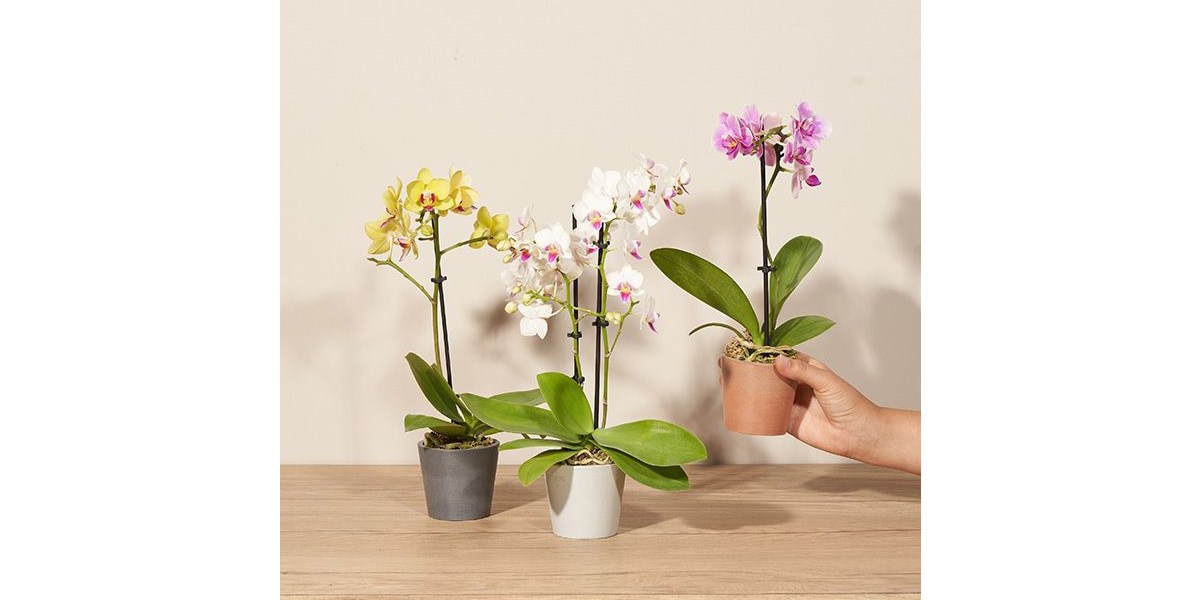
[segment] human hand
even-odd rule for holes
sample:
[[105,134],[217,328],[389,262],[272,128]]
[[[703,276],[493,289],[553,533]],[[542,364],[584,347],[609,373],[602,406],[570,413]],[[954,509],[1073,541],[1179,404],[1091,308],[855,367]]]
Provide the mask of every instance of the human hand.
[[805,354],[797,353],[796,358],[779,357],[773,365],[778,376],[796,385],[796,393],[788,432],[801,441],[822,450],[864,462],[920,473],[920,420],[918,412],[880,408],[821,362]]

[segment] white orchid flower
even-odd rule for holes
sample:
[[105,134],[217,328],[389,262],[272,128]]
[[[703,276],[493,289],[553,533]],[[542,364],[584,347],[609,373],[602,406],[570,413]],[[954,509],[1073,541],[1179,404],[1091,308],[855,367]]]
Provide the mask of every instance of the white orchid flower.
[[613,198],[618,195],[618,185],[621,180],[621,174],[616,171],[603,171],[597,167],[594,167],[588,183],[588,189],[599,194]]
[[536,335],[543,340],[548,330],[547,319],[553,315],[553,306],[547,303],[538,301],[528,305],[522,304],[517,307],[522,316],[520,323],[520,333],[524,336],[532,336]]
[[645,292],[641,288],[645,276],[628,265],[624,265],[619,271],[613,271],[606,274],[609,287],[607,291],[608,295],[618,296],[624,304],[629,304],[633,298],[642,296]]
[[565,256],[569,256],[571,242],[569,234],[565,231],[560,223],[554,223],[551,227],[538,230],[534,237],[534,243],[541,253],[541,256],[549,266],[557,267],[559,260]]
[[639,329],[649,327],[652,332],[657,333],[656,324],[660,317],[660,313],[654,310],[655,306],[655,301],[653,297],[647,297],[647,299],[639,303],[634,310],[642,315],[639,324]]
[[649,176],[653,178],[659,178],[667,174],[668,170],[667,166],[657,162],[647,156],[643,153],[639,153],[638,156],[642,167]]
[[644,258],[640,253],[640,248],[642,244],[642,240],[631,239],[625,243],[625,252],[631,257],[637,260],[641,260]]
[[596,239],[603,225],[615,219],[616,215],[614,211],[615,205],[613,198],[602,194],[589,188],[583,192],[581,200],[573,206],[573,214],[578,224],[577,231],[591,239]]

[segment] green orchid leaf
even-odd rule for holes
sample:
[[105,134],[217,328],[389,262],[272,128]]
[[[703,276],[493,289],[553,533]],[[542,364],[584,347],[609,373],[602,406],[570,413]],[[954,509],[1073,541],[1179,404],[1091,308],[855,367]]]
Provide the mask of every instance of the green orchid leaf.
[[410,432],[414,430],[444,426],[453,426],[453,423],[435,417],[418,414],[409,414],[404,418],[405,431]]
[[707,459],[707,452],[703,443],[693,434],[680,426],[660,420],[647,419],[628,423],[609,428],[596,430],[592,436],[596,443],[607,449],[617,449],[645,463],[656,466],[666,466],[677,465]]
[[670,248],[661,248],[651,251],[650,256],[655,265],[673,282],[681,288],[698,299],[728,316],[749,331],[752,339],[757,343],[762,342],[762,332],[753,308],[747,296],[730,276],[708,261],[698,256],[681,250]]
[[658,466],[650,465],[618,450],[610,448],[604,448],[616,466],[629,476],[639,482],[652,488],[667,491],[677,491],[689,489],[690,485],[686,472],[680,466]]
[[702,329],[709,327],[722,327],[734,332],[737,337],[745,339],[744,334],[733,327],[723,323],[715,322],[710,322],[698,326],[689,332],[689,336]]
[[573,443],[580,441],[581,437],[562,426],[550,411],[545,409],[499,401],[465,393],[462,399],[470,411],[478,418],[489,425],[502,431],[555,437]]
[[[784,303],[796,288],[800,282],[816,264],[822,253],[824,247],[818,239],[807,236],[798,236],[788,241],[779,251],[772,264],[773,269],[770,276],[770,301],[772,317],[767,329],[774,327]],[[773,337],[772,344],[780,346]]]
[[548,450],[538,454],[521,464],[518,469],[518,477],[523,485],[527,486],[536,480],[552,466],[567,459],[576,454],[577,450],[569,449],[567,450]]
[[459,413],[456,403],[456,395],[440,372],[414,353],[408,353],[405,357],[419,387],[429,402],[437,411],[456,423],[465,424],[464,419]]
[[549,439],[529,438],[512,440],[500,444],[499,450],[507,450],[534,447],[553,447],[567,449],[582,450],[583,446],[579,444],[574,444],[555,439]]
[[491,399],[506,402],[531,406],[536,406],[542,404],[545,400],[540,389],[535,388],[530,390],[508,392],[491,396]]
[[785,322],[778,327],[772,337],[772,344],[779,347],[794,346],[818,336],[835,325],[834,321],[821,316],[810,315],[793,318]]
[[540,390],[556,420],[565,428],[581,436],[589,434],[594,430],[591,410],[585,394],[579,384],[566,375],[555,372],[540,373],[537,377]]
[[461,425],[447,425],[445,426],[434,426],[430,427],[431,430],[442,435],[452,438],[467,438],[472,437],[471,433],[468,428]]

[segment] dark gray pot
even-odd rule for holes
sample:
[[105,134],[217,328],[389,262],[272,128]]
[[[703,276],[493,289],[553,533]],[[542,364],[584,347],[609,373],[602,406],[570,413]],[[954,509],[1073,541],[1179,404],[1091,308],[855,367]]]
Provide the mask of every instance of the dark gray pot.
[[498,459],[498,442],[490,446],[467,449],[447,449],[427,448],[423,440],[418,443],[418,449],[428,515],[434,519],[452,521],[474,520],[490,516]]

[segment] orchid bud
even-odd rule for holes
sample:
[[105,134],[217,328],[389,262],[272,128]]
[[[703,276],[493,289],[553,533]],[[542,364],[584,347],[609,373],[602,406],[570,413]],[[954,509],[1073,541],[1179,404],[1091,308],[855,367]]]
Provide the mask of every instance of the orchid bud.
[[605,319],[614,324],[619,324],[623,318],[622,314],[614,312],[608,312]]
[[521,285],[517,284],[519,285],[515,285],[510,289],[509,294],[514,296],[521,293],[522,289],[523,289]]
[[516,313],[518,309],[517,303],[509,301],[505,306],[504,309],[506,313],[511,314]]
[[534,300],[534,294],[530,291],[526,291],[522,298],[522,303],[526,305],[530,305]]
[[502,258],[502,262],[505,264],[511,263],[515,258],[515,254],[509,253]]
[[[496,249],[500,251],[508,251],[511,247],[511,241],[507,239],[500,241],[496,246]],[[512,255],[510,255],[505,262],[510,262],[512,259]]]

